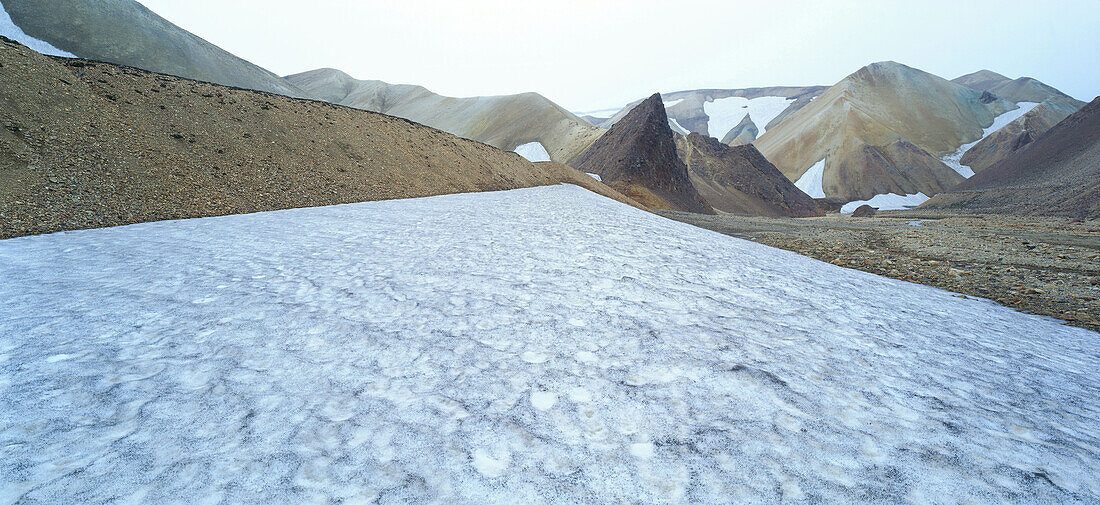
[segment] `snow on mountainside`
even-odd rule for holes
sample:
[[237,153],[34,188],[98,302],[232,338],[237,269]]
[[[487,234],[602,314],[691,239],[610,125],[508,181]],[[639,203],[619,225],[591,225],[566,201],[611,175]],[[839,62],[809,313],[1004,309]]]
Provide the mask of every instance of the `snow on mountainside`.
[[948,292],[859,272],[660,218],[568,185],[532,189],[298,209],[70,232],[0,241],[0,412],[2,499],[6,503],[253,501],[267,502],[599,503],[862,502],[1096,502],[1100,495],[1100,397],[1097,393],[1100,335]]
[[997,116],[991,126],[983,129],[982,137],[975,141],[960,146],[956,152],[947,155],[941,158],[944,163],[961,175],[966,178],[972,177],[975,173],[970,167],[962,164],[961,160],[968,151],[980,142],[1024,115],[1039,105],[1039,103],[1029,102],[1020,102],[1017,109],[1011,110]]
[[543,145],[539,142],[530,142],[516,147],[515,152],[530,161],[537,162],[551,161],[551,157]]
[[60,49],[45,41],[32,37],[24,32],[20,27],[15,24],[0,1],[0,35],[16,41],[40,53],[48,55],[68,57],[76,57],[76,55]]

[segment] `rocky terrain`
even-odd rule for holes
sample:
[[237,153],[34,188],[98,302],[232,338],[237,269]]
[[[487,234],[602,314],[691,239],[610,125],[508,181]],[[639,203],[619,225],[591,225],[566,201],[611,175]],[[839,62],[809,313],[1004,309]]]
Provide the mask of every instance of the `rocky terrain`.
[[303,89],[312,98],[357,108],[401,117],[509,151],[532,142],[540,142],[554,161],[568,163],[594,142],[604,132],[537,93],[484,97],[454,98],[436,94],[421,86],[392,84],[376,80],[357,80],[336,69],[320,69],[290,76],[286,80]]
[[679,157],[674,139],[660,94],[655,94],[636,107],[572,162],[572,166],[582,171],[599,175],[603,181],[630,198],[650,208],[709,213],[714,212],[693,185],[686,166]]
[[1100,97],[1067,118],[1012,155],[959,185],[923,204],[920,209],[956,212],[973,212],[1024,215],[1040,215],[1091,218],[1100,217]]
[[2,4],[15,24],[30,36],[47,42],[78,57],[136,67],[156,72],[226,85],[294,96],[304,96],[303,92],[277,75],[244,60],[167,21],[134,0],[2,0]]
[[778,217],[806,217],[823,215],[812,198],[801,191],[751,145],[729,146],[712,137],[692,133],[685,137],[677,135],[676,140],[679,155],[688,168],[692,184],[715,210],[732,214]]
[[955,151],[960,145],[978,140],[997,115],[1017,107],[1013,103],[895,62],[880,62],[868,66],[850,75],[761,136],[754,145],[790,179],[797,181],[821,160],[825,160],[819,181],[811,185],[819,186],[826,198],[838,202],[866,200],[880,194],[910,195],[920,193],[931,196],[959,183],[964,179],[938,158]]
[[518,155],[398,118],[325,103],[215,85],[110,64],[44,56],[10,40],[0,39],[0,200],[0,238],[152,221],[475,191],[497,190],[569,182],[627,201],[589,176],[555,163],[530,163]]
[[658,212],[668,217],[713,230],[800,253],[829,263],[902,280],[924,284],[971,296],[986,298],[1023,311],[1059,318],[1072,325],[1100,331],[1100,220],[1083,221],[1060,218],[1033,218],[985,215],[943,217],[906,211],[877,213],[874,218],[830,217],[805,219],[780,219],[734,216],[704,216],[672,212]]

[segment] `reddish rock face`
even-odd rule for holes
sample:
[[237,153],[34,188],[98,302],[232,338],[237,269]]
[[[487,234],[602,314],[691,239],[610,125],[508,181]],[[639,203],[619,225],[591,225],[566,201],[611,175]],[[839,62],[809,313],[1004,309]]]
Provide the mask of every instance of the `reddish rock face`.
[[851,216],[859,218],[864,217],[871,217],[875,215],[876,209],[870,205],[864,204],[859,207],[853,212]]
[[692,133],[686,137],[678,137],[677,142],[681,156],[688,166],[692,182],[711,206],[720,211],[741,215],[777,217],[810,217],[823,215],[814,200],[800,190],[752,145],[729,146],[711,137]]
[[660,94],[655,94],[638,105],[570,164],[585,172],[598,174],[604,182],[649,206],[698,213],[713,213],[712,209],[692,184],[686,166],[678,157],[674,139]]

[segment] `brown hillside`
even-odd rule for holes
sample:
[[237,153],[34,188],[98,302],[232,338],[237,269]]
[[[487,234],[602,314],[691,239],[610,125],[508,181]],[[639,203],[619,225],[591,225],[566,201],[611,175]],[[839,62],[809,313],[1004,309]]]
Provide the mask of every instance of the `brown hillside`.
[[712,137],[692,133],[687,136],[677,136],[677,144],[681,157],[687,165],[693,185],[713,208],[720,211],[739,215],[777,217],[811,217],[824,215],[818,208],[814,200],[800,190],[772,164],[752,145],[729,146]]
[[5,38],[0,41],[0,184],[0,238],[167,219],[187,218],[462,192],[497,190],[570,182],[611,196],[615,193],[584,174],[559,164],[533,164],[514,154],[401,119],[340,106],[199,82],[110,64],[46,57]]
[[1100,98],[1097,98],[1006,159],[977,174],[963,183],[921,205],[919,209],[944,209],[972,212],[1100,218]]

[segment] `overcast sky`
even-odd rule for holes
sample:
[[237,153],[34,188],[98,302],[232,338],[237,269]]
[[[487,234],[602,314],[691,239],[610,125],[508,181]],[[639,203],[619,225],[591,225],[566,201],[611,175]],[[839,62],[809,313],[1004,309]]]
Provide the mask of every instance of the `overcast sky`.
[[647,0],[461,1],[411,0],[139,0],[158,14],[235,54],[282,75],[323,67],[339,68],[357,78],[423,85],[438,93],[454,96],[490,95],[537,91],[574,112],[611,107],[660,91],[780,85],[830,85],[872,61],[894,60],[950,79],[985,67],[1011,77],[1032,76],[1084,101],[1100,93],[1100,0],[819,0],[815,1]]

